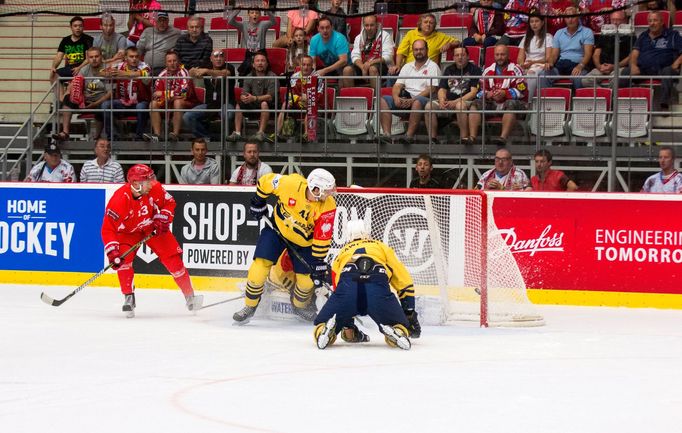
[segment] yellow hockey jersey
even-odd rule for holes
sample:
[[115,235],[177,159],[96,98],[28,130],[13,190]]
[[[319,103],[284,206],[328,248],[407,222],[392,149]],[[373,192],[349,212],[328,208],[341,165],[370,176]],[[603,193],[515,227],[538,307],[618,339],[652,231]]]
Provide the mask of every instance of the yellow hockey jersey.
[[257,194],[264,199],[273,194],[279,197],[273,212],[273,219],[278,229],[287,240],[301,247],[312,246],[312,255],[317,258],[324,259],[328,252],[331,242],[336,209],[336,203],[333,197],[327,197],[323,202],[309,201],[306,196],[307,180],[299,174],[283,175],[272,173],[261,176],[257,184]]
[[370,257],[377,264],[382,265],[385,269],[390,285],[397,291],[399,299],[402,301],[406,298],[414,298],[414,290],[413,281],[407,269],[397,257],[393,249],[384,243],[378,240],[368,239],[360,239],[347,243],[339,252],[332,265],[332,275],[334,287],[337,285],[341,272],[347,263],[353,261],[362,256]]

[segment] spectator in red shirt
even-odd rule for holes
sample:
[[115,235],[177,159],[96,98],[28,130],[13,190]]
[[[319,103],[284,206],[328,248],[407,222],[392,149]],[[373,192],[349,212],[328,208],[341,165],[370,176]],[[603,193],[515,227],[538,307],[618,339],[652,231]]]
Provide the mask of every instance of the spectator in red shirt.
[[535,153],[534,158],[536,175],[531,177],[531,183],[533,191],[576,191],[578,187],[576,183],[568,178],[563,171],[551,169],[552,163],[552,156],[550,152],[544,148]]

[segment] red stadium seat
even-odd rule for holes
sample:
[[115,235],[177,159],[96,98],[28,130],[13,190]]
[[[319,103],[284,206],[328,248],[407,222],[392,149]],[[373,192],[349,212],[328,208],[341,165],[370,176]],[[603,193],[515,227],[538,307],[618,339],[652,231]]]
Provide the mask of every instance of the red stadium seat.
[[458,13],[449,13],[441,15],[440,24],[438,30],[459,40],[462,40],[467,37],[469,28],[472,20],[472,16],[469,12],[464,14]]
[[[224,17],[216,17],[211,20],[209,33],[214,41],[214,48],[224,47],[227,48],[236,48],[239,46],[241,39],[241,32],[239,28],[229,25]],[[241,17],[237,17],[237,21],[241,21]]]
[[98,17],[85,17],[83,23],[83,31],[90,33],[97,33],[101,32],[101,19]]
[[[495,62],[494,57],[494,46],[486,47],[485,56],[485,60],[484,69],[491,65]],[[509,58],[510,62],[515,63],[517,61],[520,48],[513,46],[508,46],[509,52]]]
[[286,67],[286,62],[287,50],[284,48],[267,48],[266,50],[270,68],[275,75],[284,75]]

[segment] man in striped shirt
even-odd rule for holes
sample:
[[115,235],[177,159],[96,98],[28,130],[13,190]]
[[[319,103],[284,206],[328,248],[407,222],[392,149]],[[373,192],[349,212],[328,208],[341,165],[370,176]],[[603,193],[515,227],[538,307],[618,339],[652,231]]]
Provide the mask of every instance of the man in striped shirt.
[[82,168],[80,175],[81,182],[88,183],[124,183],[124,177],[121,165],[117,162],[111,159],[111,144],[106,138],[100,138],[96,141],[94,151],[97,158],[85,162]]

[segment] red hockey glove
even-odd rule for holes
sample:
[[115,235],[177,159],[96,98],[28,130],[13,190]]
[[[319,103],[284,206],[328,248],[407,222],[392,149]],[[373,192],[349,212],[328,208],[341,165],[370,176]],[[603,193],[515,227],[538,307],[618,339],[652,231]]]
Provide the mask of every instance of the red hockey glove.
[[153,218],[153,222],[154,230],[158,236],[158,234],[166,233],[170,231],[170,219],[168,215],[164,213],[158,213]]
[[119,269],[123,262],[121,258],[121,252],[120,254],[119,244],[112,244],[107,248],[106,252],[108,260],[111,265],[112,269],[116,270]]

